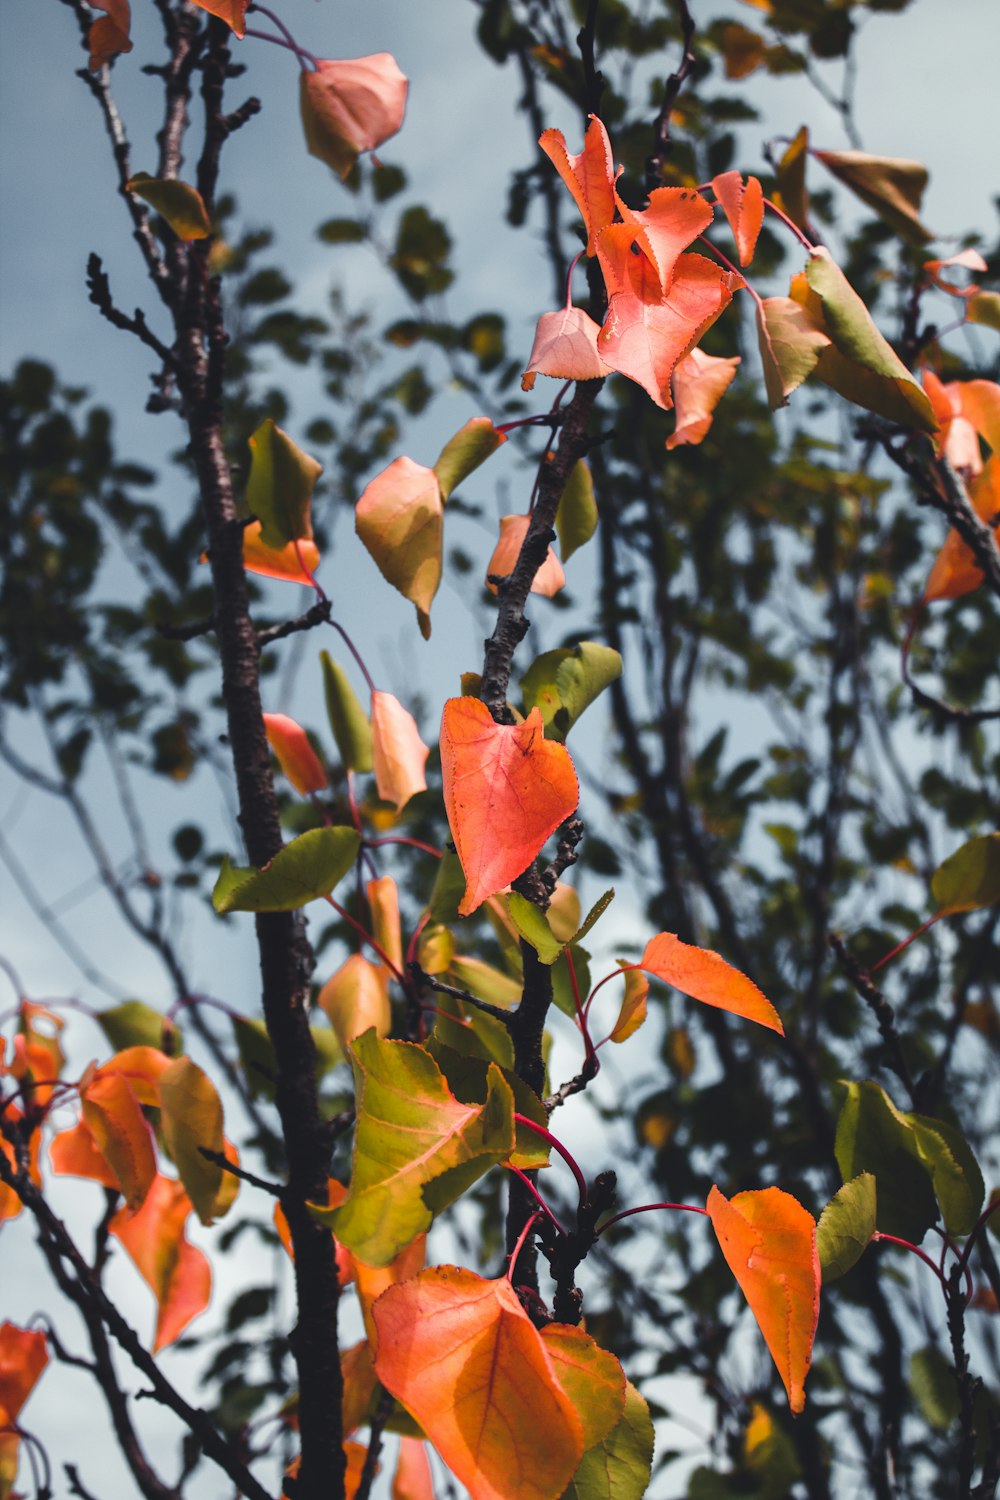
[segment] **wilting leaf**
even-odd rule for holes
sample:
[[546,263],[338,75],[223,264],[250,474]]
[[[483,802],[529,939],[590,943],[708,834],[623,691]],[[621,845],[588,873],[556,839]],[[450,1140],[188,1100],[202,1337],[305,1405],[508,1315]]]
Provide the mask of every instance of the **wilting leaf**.
[[759,181],[755,176],[748,176],[745,183],[740,173],[734,170],[719,175],[712,179],[712,188],[725,213],[736,242],[741,266],[748,266],[752,260],[764,218],[763,190]]
[[[958,598],[979,588],[984,576],[972,550],[956,530],[951,528],[932,568],[924,592],[924,601],[929,601]],[[994,452],[970,487],[969,496],[973,509],[981,521],[988,522],[1000,513],[1000,454]],[[993,528],[996,541],[1000,547],[1000,521]]]
[[817,1225],[817,1245],[824,1284],[846,1274],[858,1261],[876,1231],[877,1210],[876,1179],[871,1173],[863,1172],[842,1186],[824,1208]]
[[370,772],[374,765],[373,737],[370,721],[357,698],[343,669],[323,650],[321,657],[324,680],[325,700],[329,722],[345,769],[360,772]]
[[428,1229],[434,1215],[425,1198],[425,1188],[437,1179],[436,1212],[441,1210],[494,1164],[507,1158],[514,1145],[512,1093],[495,1067],[490,1071],[487,1098],[481,1106],[461,1104],[451,1093],[433,1057],[414,1044],[379,1039],[372,1029],[351,1044],[357,1083],[357,1118],[350,1196],[339,1210],[312,1210],[358,1258],[371,1265],[386,1265],[418,1234]]
[[329,165],[342,179],[348,175],[361,153],[373,150],[400,130],[405,112],[408,82],[392,55],[384,52],[356,59],[340,60],[319,60],[315,70],[304,69],[300,78],[300,107],[308,151]]
[[579,796],[576,774],[567,750],[544,737],[541,712],[534,708],[522,725],[496,725],[484,703],[472,698],[455,698],[445,704],[441,733],[441,755],[444,800],[451,830],[468,884],[458,914],[469,915],[487,898],[505,887],[529,866],[552,832],[575,811]]
[[971,248],[967,248],[952,256],[941,259],[934,259],[924,262],[924,268],[938,288],[954,296],[965,298],[975,295],[976,289],[975,285],[962,286],[940,275],[944,269],[954,266],[981,273],[989,271],[987,263],[979,252]]
[[605,1439],[586,1451],[562,1500],[639,1500],[646,1494],[650,1478],[654,1445],[654,1428],[647,1403],[631,1383],[626,1382],[624,1410],[617,1423]]
[[431,1268],[406,1284],[390,1288],[375,1305],[374,1316],[379,1338],[376,1371],[381,1381],[413,1415],[447,1465],[475,1500],[549,1500],[561,1494],[578,1467],[583,1451],[581,1422],[569,1397],[561,1387],[543,1339],[528,1318],[508,1280],[486,1281],[469,1271],[447,1266]]
[[919,212],[928,177],[927,169],[918,162],[906,159],[884,158],[853,150],[838,152],[814,150],[812,154],[821,162],[860,199],[871,207],[905,239],[919,245],[933,239],[934,235],[921,224]]
[[132,1215],[124,1207],[111,1220],[110,1231],[122,1244],[156,1297],[158,1312],[153,1352],[157,1352],[177,1339],[187,1325],[207,1307],[211,1294],[211,1269],[205,1255],[185,1239],[184,1230],[192,1205],[181,1183],[158,1174],[139,1211]]
[[754,1314],[785,1387],[792,1412],[798,1414],[805,1405],[804,1381],[809,1370],[818,1315],[821,1273],[816,1244],[816,1222],[795,1198],[775,1187],[738,1194],[730,1201],[713,1185],[706,1203],[721,1249]]
[[384,801],[393,803],[398,811],[416,794],[426,789],[425,767],[429,749],[421,740],[414,718],[392,694],[377,690],[372,694],[371,705],[374,770],[379,797]]
[[356,505],[355,522],[357,533],[385,578],[416,606],[422,633],[426,639],[430,634],[429,611],[440,582],[442,565],[443,505],[439,481],[435,471],[404,456],[397,459],[367,485]]
[[130,37],[130,9],[129,0],[88,0],[92,7],[107,12],[92,23],[87,34],[89,53],[88,67],[92,71],[97,71],[114,57],[131,51],[133,46]]
[[940,914],[951,914],[985,908],[1000,903],[1000,831],[972,838],[938,867],[932,876],[931,890]]
[[[229,1207],[232,1199],[224,1190],[224,1174],[221,1166],[203,1156],[200,1147],[225,1155],[222,1103],[215,1086],[202,1069],[187,1057],[175,1059],[160,1078],[161,1126],[165,1142],[194,1208],[203,1223],[210,1224]],[[238,1179],[226,1172],[225,1176],[238,1186]]]
[[598,350],[606,363],[644,388],[654,402],[666,410],[672,409],[670,378],[677,361],[693,347],[731,301],[734,282],[730,274],[701,255],[686,253],[678,259],[669,291],[662,292],[654,263],[646,256],[631,254],[634,232],[629,225],[613,225],[601,232],[598,249],[609,292],[608,312],[598,339]]
[[567,562],[572,555],[592,537],[598,524],[599,514],[595,498],[591,472],[587,464],[581,459],[573,466],[557,508],[555,523],[563,563]]
[[202,9],[218,17],[227,23],[237,37],[243,38],[245,33],[245,15],[251,0],[194,0],[194,3]]
[[360,954],[354,953],[321,988],[316,1002],[328,1017],[342,1049],[356,1037],[373,1026],[380,1037],[386,1036],[391,1028],[391,1008],[389,999],[387,972]]
[[290,841],[263,869],[233,867],[225,856],[213,893],[213,903],[217,912],[242,911],[285,911],[297,909],[309,901],[329,893],[352,867],[360,846],[360,835],[351,827],[325,827],[311,830]]
[[618,651],[598,643],[585,641],[573,648],[561,648],[544,653],[535,660],[521,679],[522,701],[526,715],[537,707],[541,713],[547,739],[563,743],[574,724],[600,693],[621,675],[622,661]]
[[642,971],[628,966],[624,971],[625,989],[622,1003],[616,1023],[610,1034],[610,1040],[614,1043],[621,1044],[643,1025],[646,1018],[649,983]]
[[40,1330],[23,1329],[6,1320],[0,1327],[0,1427],[15,1423],[32,1390],[48,1363],[48,1354],[45,1334]]
[[247,571],[280,580],[310,585],[320,561],[319,551],[314,541],[307,539],[290,542],[278,547],[269,547],[262,541],[260,521],[256,521],[243,529],[243,562]]
[[[531,520],[530,515],[502,516],[500,522],[500,537],[487,566],[487,586],[494,595],[497,591],[497,584],[489,580],[494,577],[505,578],[512,573],[518,560]],[[544,560],[533,578],[530,591],[550,598],[561,590],[565,583],[565,577],[561,564],[550,546]]]
[[808,232],[809,203],[805,179],[806,166],[809,149],[808,127],[803,126],[789,144],[779,162],[777,169],[777,187],[775,191],[775,202],[803,232]]
[[157,211],[181,240],[190,241],[206,238],[212,231],[211,221],[201,196],[195,188],[175,178],[157,179],[145,173],[135,173],[126,184],[126,190],[145,201]]
[[713,951],[684,943],[672,933],[661,933],[650,940],[637,967],[695,999],[745,1017],[783,1035],[783,1026],[774,1008],[754,982]]
[[829,335],[813,323],[805,307],[787,296],[763,299],[756,309],[758,339],[769,403],[773,410],[787,405],[787,397],[804,382],[814,370],[822,350],[832,344]]
[[156,1164],[151,1131],[134,1092],[120,1073],[108,1073],[93,1078],[81,1091],[82,1121],[89,1132],[95,1148],[107,1163],[129,1209],[134,1211],[142,1204],[156,1175]]
[[488,417],[476,417],[469,420],[444,446],[434,466],[443,502],[447,500],[453,491],[506,441],[506,435],[498,430]]
[[665,441],[668,450],[684,444],[696,445],[702,441],[711,427],[715,408],[735,377],[737,367],[741,361],[739,356],[726,358],[711,356],[696,348],[677,362],[672,375],[672,389],[676,412],[675,432]]
[[312,540],[313,535],[310,515],[312,491],[323,466],[297,446],[287,434],[268,417],[250,437],[251,463],[246,492],[246,503],[250,512],[260,523],[260,538],[265,547],[275,550],[284,548],[290,543]]
[[263,718],[268,742],[280,765],[283,773],[302,796],[324,789],[328,784],[325,770],[314,750],[304,729],[288,715],[264,713]]
[[521,379],[522,390],[531,391],[538,373],[562,380],[578,380],[601,379],[612,373],[610,366],[605,364],[598,351],[597,340],[599,327],[586,312],[568,302],[564,308],[542,314],[538,321],[528,362]]
[[811,320],[827,332],[833,343],[822,351],[815,369],[816,377],[850,401],[908,427],[935,434],[938,427],[927,395],[876,327],[866,307],[824,246],[811,251],[804,277],[792,278],[791,296],[806,307]]
[[603,123],[592,114],[586,130],[583,151],[577,156],[570,156],[561,131],[554,129],[543,131],[538,144],[553,163],[578,205],[586,227],[588,256],[595,254],[597,233],[613,221],[616,206],[614,162],[609,138]]

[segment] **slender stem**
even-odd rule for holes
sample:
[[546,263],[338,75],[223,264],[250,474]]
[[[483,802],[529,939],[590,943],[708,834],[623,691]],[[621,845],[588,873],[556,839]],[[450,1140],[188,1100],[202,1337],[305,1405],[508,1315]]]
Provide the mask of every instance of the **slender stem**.
[[535,1185],[527,1174],[511,1162],[506,1162],[507,1169],[514,1173],[539,1204],[541,1208],[549,1218],[560,1234],[565,1235],[566,1231],[557,1217],[542,1196]]
[[616,1223],[631,1216],[655,1210],[675,1210],[696,1213],[710,1218],[707,1209],[698,1206],[669,1202],[659,1202],[629,1209],[621,1212],[604,1222],[595,1233],[599,1235]]
[[757,304],[763,316],[763,300],[747,280],[743,272],[711,241],[705,235],[698,235],[699,241],[706,246],[725,268],[732,274],[740,278],[743,286],[750,294]]
[[815,247],[798,225],[771,200],[764,198],[764,207],[779,218],[807,250],[812,251]]
[[922,924],[889,952],[871,968],[870,973],[874,974],[887,963],[902,952],[915,940],[928,930],[944,913],[938,912]]
[[602,987],[616,978],[642,966],[637,964],[628,964],[621,967],[607,975],[593,987],[588,997],[584,1010],[585,1019],[589,1014],[590,1008],[598,992]]
[[600,1066],[587,1024],[572,955],[568,946],[565,953],[578,1024],[583,1038],[585,1049],[585,1056],[588,1063],[592,1064],[596,1073]]
[[393,836],[389,835],[374,839],[365,839],[365,848],[377,848],[388,845],[403,845],[415,848],[430,855],[439,860],[443,858],[443,851],[423,841],[407,836]]
[[[277,28],[284,39],[284,43],[277,43],[285,46],[294,52],[303,66],[306,61],[310,62],[314,67],[318,66],[319,59],[313,54],[300,46],[292,34],[277,14],[264,5],[255,2],[249,9],[253,12],[258,12],[268,18]],[[255,36],[276,43],[277,39],[260,32],[247,30],[246,34]]]
[[405,980],[403,975],[392,959],[373,936],[342,906],[329,894],[324,898],[338,914],[343,919],[354,929],[364,942],[368,944],[378,955],[381,961],[401,984],[405,985]]
[[931,1270],[943,1287],[947,1284],[941,1271],[933,1259],[923,1250],[908,1240],[885,1233],[876,1231],[873,1237],[873,1242],[886,1242],[896,1245],[909,1251],[921,1259]]
[[516,1112],[513,1116],[515,1123],[523,1125],[544,1140],[561,1155],[573,1173],[577,1183],[581,1205],[587,1201],[589,1191],[586,1179],[579,1165],[563,1144],[544,1127],[522,1114]]
[[529,1217],[521,1231],[510,1255],[506,1278],[512,1285],[514,1269],[520,1253],[526,1241],[536,1222],[541,1217],[541,1210],[535,1210]]
[[371,694],[374,694],[376,690],[374,682],[361,656],[347,632],[339,622],[331,619],[328,623],[338,632],[353,656],[365,680]]

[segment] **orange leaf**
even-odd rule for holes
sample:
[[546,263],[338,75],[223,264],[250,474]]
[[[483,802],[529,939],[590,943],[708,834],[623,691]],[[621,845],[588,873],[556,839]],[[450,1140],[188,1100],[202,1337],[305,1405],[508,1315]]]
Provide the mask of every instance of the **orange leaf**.
[[0,1327],[0,1426],[15,1422],[34,1386],[48,1362],[45,1334],[41,1331],[22,1329],[6,1320]]
[[404,1435],[401,1439],[398,1459],[391,1492],[391,1500],[435,1500],[435,1495],[431,1470],[424,1442],[417,1438]]
[[476,1500],[551,1500],[567,1487],[583,1454],[582,1427],[574,1407],[561,1387],[542,1338],[526,1314],[508,1280],[486,1281],[470,1271],[444,1266],[429,1269],[413,1280],[387,1290],[372,1310],[380,1339],[375,1369],[382,1383],[415,1417],[446,1464]]
[[942,383],[932,370],[925,368],[923,372],[923,386],[941,430],[937,441],[943,444],[944,455],[954,468],[962,472],[966,478],[978,475],[982,469],[982,458],[979,440],[973,425],[962,413],[961,382]]
[[960,383],[962,412],[995,453],[1000,452],[1000,384],[982,378]]
[[673,406],[669,381],[675,365],[697,342],[731,301],[734,282],[730,274],[700,255],[687,253],[679,257],[669,292],[662,293],[654,265],[646,256],[632,254],[634,231],[627,225],[614,225],[601,232],[598,249],[610,296],[607,316],[598,338],[598,350],[606,363],[644,388],[654,401],[667,411]]
[[18,1030],[13,1039],[14,1056],[9,1070],[14,1077],[23,1082],[27,1080],[33,1085],[33,1103],[40,1108],[47,1106],[52,1097],[53,1085],[60,1075],[65,1061],[59,1038],[65,1023],[56,1013],[45,1007],[23,999],[18,1011]]
[[211,1271],[209,1263],[202,1251],[185,1240],[184,1229],[193,1205],[179,1182],[158,1173],[141,1208],[133,1215],[124,1207],[111,1219],[110,1230],[121,1243],[156,1297],[158,1308],[154,1353],[176,1340],[191,1321],[207,1307],[211,1293]]
[[255,521],[243,529],[243,561],[246,570],[264,576],[312,586],[312,576],[320,564],[320,554],[315,541],[301,538],[298,542],[290,542],[280,548],[269,547],[261,540],[261,522]]
[[343,1394],[342,1405],[342,1431],[345,1437],[349,1436],[363,1424],[367,1424],[367,1413],[376,1382],[371,1347],[367,1339],[363,1339],[359,1343],[342,1350],[340,1358]]
[[755,176],[748,176],[745,185],[740,172],[733,170],[716,176],[712,181],[712,188],[725,213],[736,242],[741,266],[746,266],[752,261],[758,237],[762,228],[764,215],[763,192],[760,182]]
[[355,59],[319,60],[315,70],[302,71],[300,101],[305,136],[310,153],[327,163],[343,179],[348,175],[361,153],[373,150],[400,130],[405,112],[408,82],[391,53],[383,52]]
[[[958,598],[977,589],[983,581],[983,574],[972,551],[953,528],[948,534],[931,570],[923,596],[926,601]],[[994,453],[989,458],[982,472],[970,488],[970,500],[979,519],[987,522],[1000,514],[1000,455]],[[997,545],[1000,546],[1000,523],[993,527]]]
[[[693,189],[674,187],[655,188],[650,194],[648,207],[640,211],[633,210],[618,196],[616,202],[631,243],[635,242],[652,265],[658,277],[660,292],[669,292],[682,252],[712,223],[713,209],[706,199]],[[606,258],[599,240],[598,253],[604,267]],[[613,290],[609,281],[608,290]]]
[[401,972],[404,963],[398,889],[394,878],[389,875],[370,880],[365,887],[372,919],[373,935],[382,949]]
[[411,1280],[425,1267],[427,1233],[419,1233],[387,1266],[377,1267],[369,1266],[351,1255],[350,1260],[367,1335],[373,1348],[377,1347],[377,1333],[372,1315],[372,1308],[375,1302],[389,1286]]
[[138,1099],[124,1076],[113,1072],[96,1076],[81,1092],[83,1122],[89,1131],[95,1148],[108,1164],[129,1209],[134,1211],[142,1204],[156,1176],[156,1163],[151,1129],[142,1112]]
[[287,715],[263,713],[263,718],[268,742],[278,761],[285,776],[302,795],[322,790],[328,785],[327,775],[304,730],[296,721]]
[[421,739],[414,719],[392,694],[377,690],[372,693],[371,706],[375,779],[379,797],[384,801],[393,803],[398,811],[417,793],[426,789],[425,764],[430,751]]
[[583,151],[577,156],[569,155],[563,133],[555,128],[544,131],[539,139],[540,147],[553,163],[578,205],[586,227],[588,256],[595,254],[597,234],[613,221],[616,205],[614,165],[610,141],[604,125],[597,116],[591,114],[585,135]]
[[317,1002],[328,1018],[342,1048],[373,1025],[380,1037],[386,1037],[391,1027],[391,1010],[388,992],[388,970],[373,963],[359,952],[350,956],[322,987]]
[[776,1187],[738,1194],[731,1202],[713,1185],[706,1203],[722,1251],[754,1314],[787,1391],[792,1413],[800,1414],[805,1404],[804,1382],[810,1366],[813,1342],[818,1318],[821,1275],[814,1220],[795,1198]]
[[[338,1278],[342,1287],[346,1285],[354,1278],[353,1259],[348,1251],[339,1242],[335,1241],[335,1250]],[[294,1260],[294,1254],[289,1226],[284,1210],[279,1202],[275,1207],[273,1217],[275,1226],[283,1247],[290,1258]],[[338,1208],[347,1197],[348,1189],[336,1179],[331,1177],[328,1182],[327,1208]]]
[[194,3],[204,10],[226,22],[238,38],[243,38],[245,31],[245,14],[251,0],[194,0]]
[[74,1126],[59,1133],[51,1140],[49,1148],[52,1169],[56,1174],[71,1175],[95,1181],[108,1188],[120,1189],[120,1182],[104,1155],[100,1152],[86,1123],[82,1120]]
[[723,55],[726,79],[739,80],[754,72],[765,60],[767,49],[764,37],[739,23],[730,21],[723,26],[720,41],[720,49]]
[[87,0],[92,8],[106,11],[105,15],[94,21],[88,31],[87,41],[90,54],[88,64],[89,71],[97,71],[114,57],[131,51],[133,46],[130,37],[130,9],[129,0]]
[[[362,1473],[368,1450],[366,1446],[352,1440],[344,1443],[344,1449],[346,1457],[345,1484],[344,1496],[346,1500],[354,1500],[361,1481]],[[380,1473],[381,1464],[376,1464],[375,1473]]]
[[598,354],[597,341],[599,327],[583,310],[568,303],[564,308],[540,315],[528,363],[521,380],[522,391],[531,391],[537,373],[565,380],[584,380],[606,377],[611,371]]
[[[488,581],[491,576],[503,578],[509,576],[514,570],[530,524],[530,515],[505,516],[500,519],[500,537],[487,567],[487,588],[496,595],[498,585]],[[551,598],[565,586],[565,576],[562,566],[550,546],[542,564],[536,573],[530,591]]]
[[713,951],[685,943],[672,933],[661,933],[650,940],[637,967],[695,999],[754,1021],[783,1035],[783,1026],[774,1008],[754,982]]
[[672,387],[676,410],[675,432],[665,441],[668,450],[683,444],[699,444],[711,427],[715,408],[735,377],[737,367],[741,361],[739,356],[725,358],[711,356],[696,348],[678,362],[673,371]]
[[936,285],[948,294],[963,298],[967,298],[975,294],[977,287],[973,284],[962,287],[939,274],[944,268],[955,266],[978,272],[988,272],[988,265],[979,252],[970,247],[952,256],[944,259],[934,259],[924,262],[924,270],[928,272]]
[[[21,1212],[23,1205],[17,1191],[0,1181],[0,1222],[17,1217]],[[31,1133],[29,1149],[29,1176],[36,1186],[41,1184],[38,1162],[41,1135],[37,1129]],[[12,1144],[4,1137],[0,1135],[0,1150],[12,1169],[16,1171],[18,1166],[16,1153]],[[13,1127],[23,1119],[23,1112],[12,1102],[8,1102],[5,1107],[5,1119],[7,1124]],[[0,1065],[0,1072],[4,1071]]]
[[460,915],[469,915],[528,868],[552,832],[577,809],[579,790],[573,763],[564,746],[544,737],[542,714],[536,705],[522,725],[496,725],[485,705],[476,698],[450,698],[444,708],[440,741],[444,800],[451,831],[466,878],[466,890],[458,909]]

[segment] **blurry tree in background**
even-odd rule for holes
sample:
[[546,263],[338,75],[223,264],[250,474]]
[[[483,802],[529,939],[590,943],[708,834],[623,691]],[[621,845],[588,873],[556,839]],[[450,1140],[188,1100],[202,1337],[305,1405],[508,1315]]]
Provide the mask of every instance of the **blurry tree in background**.
[[[111,1493],[24,1405],[48,1358],[78,1365],[79,1401],[105,1404],[135,1492],[160,1500],[196,1492],[213,1463],[246,1496],[367,1496],[392,1475],[396,1500],[457,1493],[421,1431],[474,1497],[989,1497],[1000,1470],[995,1232],[1000,844],[998,249],[971,240],[938,245],[919,217],[925,173],[867,141],[833,152],[781,114],[781,76],[806,73],[837,107],[852,138],[855,47],[867,11],[906,11],[906,0],[762,0],[698,29],[685,1],[477,0],[448,21],[475,27],[484,67],[516,74],[525,162],[496,200],[496,244],[529,230],[542,247],[532,309],[547,316],[528,360],[499,304],[451,321],[452,237],[391,157],[406,86],[385,54],[348,64],[313,57],[328,20],[231,0],[143,0],[163,21],[159,54],[129,52],[126,0],[66,0],[66,85],[90,89],[123,197],[122,251],[142,256],[152,291],[139,311],[118,305],[115,268],[90,255],[85,287],[99,314],[149,349],[152,410],[180,437],[168,478],[117,453],[111,414],[43,363],[23,360],[2,385],[1,757],[11,782],[50,798],[82,843],[104,899],[146,947],[166,1009],[120,994],[106,943],[79,944],[15,832],[0,831],[0,857],[81,977],[78,995],[52,999],[4,963],[18,1002],[0,1016],[0,1220],[28,1214],[52,1279],[33,1310],[1,1306],[0,1347],[0,1494]],[[265,36],[298,55],[307,145],[343,177],[343,210],[317,230],[331,257],[331,304],[309,308],[226,190],[225,143],[237,130],[268,132],[239,90],[239,55]],[[349,509],[372,557],[370,614],[391,584],[416,605],[408,697],[392,698],[356,644],[373,623],[343,614],[333,534]],[[235,1000],[209,946],[184,943],[213,896],[218,913],[256,912],[263,1008]],[[267,1274],[244,1277],[201,1335],[208,1261],[184,1236],[193,1211],[217,1266],[283,1240],[298,1308],[289,1323]],[[142,67],[162,87],[156,174],[144,179],[113,97],[118,70]],[[337,291],[337,255],[366,243],[410,305],[391,325]],[[467,421],[431,468],[409,458],[408,429],[448,393],[465,401]],[[739,130],[755,117],[728,85],[761,69],[775,80],[766,161],[743,160]],[[224,816],[166,828],[156,788],[216,776]],[[487,650],[467,656],[429,620],[442,562]],[[117,1289],[130,1256],[158,1298],[154,1352],[124,1319]],[[152,1446],[137,1389],[179,1418],[180,1454]],[[63,1222],[61,1173],[93,1179],[91,1223]],[[204,1384],[167,1375],[155,1352],[182,1337]],[[339,1293],[352,1280],[365,1321],[336,1339]],[[102,1066],[62,1073],[64,1037]],[[534,143],[569,101],[579,128]],[[492,550],[493,485],[512,514]]]

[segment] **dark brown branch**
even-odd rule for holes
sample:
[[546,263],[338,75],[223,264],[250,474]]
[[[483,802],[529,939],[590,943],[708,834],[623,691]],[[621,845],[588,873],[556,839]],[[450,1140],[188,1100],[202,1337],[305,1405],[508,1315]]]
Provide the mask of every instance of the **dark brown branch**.
[[677,0],[677,7],[681,30],[682,57],[678,69],[667,79],[661,108],[654,126],[654,148],[646,163],[645,176],[647,193],[662,184],[664,163],[670,148],[670,117],[677,99],[696,60],[692,45],[696,27],[688,6],[688,0]]
[[849,952],[842,938],[837,933],[830,933],[828,941],[844,974],[849,978],[859,996],[871,1010],[877,1024],[885,1046],[886,1064],[905,1086],[912,1102],[916,1094],[916,1084],[905,1057],[900,1036],[896,1028],[894,1010],[866,971],[860,967]]
[[424,989],[448,995],[474,1007],[498,1020],[506,1026],[510,1025],[513,1013],[482,1000],[468,991],[448,984],[425,972],[417,962],[413,962],[408,965],[408,970],[413,978],[418,993]]
[[256,632],[257,645],[261,647],[270,644],[299,632],[307,631],[329,621],[333,602],[327,598],[321,598],[306,611],[295,618],[270,627],[263,628]]
[[262,1178],[230,1161],[223,1153],[212,1150],[200,1145],[198,1149],[203,1157],[227,1172],[252,1186],[264,1191],[280,1200],[284,1191],[281,1185]]
[[544,1220],[539,1237],[556,1286],[552,1310],[555,1321],[578,1325],[582,1317],[583,1293],[575,1284],[575,1272],[597,1240],[597,1225],[600,1219],[613,1211],[616,1204],[616,1173],[607,1170],[596,1177],[585,1202],[579,1206],[575,1227],[565,1235],[554,1234],[550,1221]]
[[86,281],[89,299],[114,327],[130,333],[151,349],[168,369],[174,369],[176,365],[174,354],[149,328],[142,310],[137,308],[133,316],[129,316],[114,305],[111,295],[109,281],[99,256],[93,252],[88,256]]
[[583,65],[584,84],[582,104],[585,126],[591,114],[600,114],[600,105],[605,82],[603,75],[597,67],[595,57],[596,23],[600,0],[588,0],[587,13],[583,24],[577,36],[577,45]]
[[379,1468],[379,1462],[386,1425],[393,1411],[395,1403],[393,1396],[385,1388],[381,1387],[370,1425],[368,1447],[354,1500],[369,1500],[371,1488]]
[[556,1092],[546,1097],[543,1102],[547,1112],[551,1114],[555,1109],[564,1103],[571,1097],[585,1090],[589,1083],[597,1076],[598,1068],[595,1058],[591,1058],[586,1060],[580,1072],[561,1086]]

